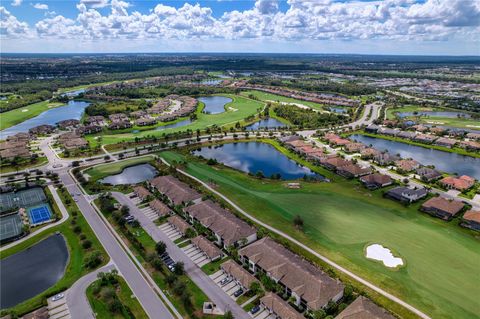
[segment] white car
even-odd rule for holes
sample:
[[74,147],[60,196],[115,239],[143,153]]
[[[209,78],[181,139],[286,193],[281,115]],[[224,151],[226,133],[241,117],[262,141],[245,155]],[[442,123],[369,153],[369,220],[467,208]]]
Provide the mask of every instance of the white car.
[[63,298],[64,298],[64,293],[60,293],[56,295],[51,298],[51,301],[54,302],[59,300]]

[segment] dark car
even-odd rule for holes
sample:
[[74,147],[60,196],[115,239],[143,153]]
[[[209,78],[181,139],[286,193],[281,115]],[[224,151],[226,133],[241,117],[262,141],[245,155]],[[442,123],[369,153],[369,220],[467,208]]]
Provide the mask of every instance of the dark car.
[[258,312],[259,310],[260,312],[260,307],[261,306],[257,305],[253,307],[250,311],[251,314],[254,314]]
[[242,288],[238,289],[237,291],[235,291],[233,295],[235,296],[233,297],[238,297],[244,293],[242,292],[244,292]]

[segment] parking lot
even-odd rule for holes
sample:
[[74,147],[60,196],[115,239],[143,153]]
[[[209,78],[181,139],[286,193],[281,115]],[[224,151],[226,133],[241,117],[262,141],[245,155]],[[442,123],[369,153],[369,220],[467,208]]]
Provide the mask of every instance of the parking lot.
[[47,299],[47,305],[49,318],[54,319],[70,319],[71,317],[68,306],[67,306],[66,302],[66,298],[65,298],[63,293],[59,294],[54,297],[51,297]]
[[215,273],[209,276],[227,295],[229,295],[233,300],[237,300],[243,293],[240,294],[235,296],[235,293],[241,289],[241,286],[232,278],[228,276],[221,270],[220,270]]
[[181,248],[185,253],[197,266],[201,267],[209,263],[210,259],[206,256],[204,252],[199,249],[195,246],[191,244],[190,244],[186,246],[182,248]]
[[168,236],[170,240],[174,241],[182,237],[182,234],[178,231],[172,226],[168,223],[166,223],[159,226],[159,229],[163,232]]

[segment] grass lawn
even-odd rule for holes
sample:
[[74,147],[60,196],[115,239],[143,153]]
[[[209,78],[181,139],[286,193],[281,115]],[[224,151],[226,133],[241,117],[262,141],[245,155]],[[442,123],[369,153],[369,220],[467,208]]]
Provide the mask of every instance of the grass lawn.
[[229,257],[228,255],[228,257],[217,260],[213,262],[209,262],[209,263],[201,267],[201,268],[207,275],[211,275],[215,273],[220,270],[220,265],[232,258]]
[[[57,293],[65,290],[71,286],[79,278],[93,270],[89,269],[84,266],[84,261],[87,251],[82,248],[79,235],[74,232],[70,223],[76,213],[76,225],[82,229],[82,233],[92,242],[92,246],[89,251],[97,250],[102,253],[103,264],[107,263],[109,258],[97,238],[71,198],[67,191],[58,192],[70,215],[69,219],[60,225],[51,228],[13,247],[1,252],[2,259],[24,250],[33,245],[57,232],[61,233],[65,238],[69,252],[69,259],[64,276],[54,285],[45,291],[32,298],[21,303],[9,309],[19,315],[24,314],[38,308],[43,305],[46,305],[46,298]],[[56,214],[61,215],[58,206],[54,203],[53,208]],[[67,206],[66,202],[66,198],[69,203]]]
[[89,302],[95,314],[95,317],[99,319],[108,319],[112,318],[119,319],[123,318],[130,319],[131,317],[128,312],[129,310],[135,319],[147,319],[148,317],[144,310],[123,278],[117,275],[118,284],[115,287],[116,295],[118,299],[125,308],[123,312],[111,312],[108,308],[107,304],[102,297],[102,292],[101,288],[95,295],[96,290],[100,284],[100,280],[98,280],[93,283],[87,288],[86,293]]
[[60,106],[65,104],[56,102],[55,103],[51,103],[47,101],[43,101],[37,103],[2,113],[0,117],[0,129],[3,130],[34,117],[47,110],[50,108]]
[[114,162],[98,165],[86,170],[85,173],[89,175],[92,180],[97,180],[102,178],[106,176],[117,174],[122,172],[122,170],[128,167],[149,162],[153,160],[153,156],[143,156],[145,157],[134,158],[121,161]]
[[0,166],[0,174],[2,174],[14,172],[22,170],[29,168],[33,168],[46,164],[49,160],[45,157],[38,157],[40,158],[36,158],[33,162],[27,161],[25,163],[21,163],[17,166],[8,165],[4,165]]
[[258,99],[262,101],[276,101],[290,103],[296,103],[305,105],[318,110],[325,110],[324,106],[318,103],[307,101],[300,100],[283,96],[254,90],[249,90],[251,91],[244,91],[240,93],[243,96],[253,95],[254,96]]
[[[382,190],[371,192],[360,186],[358,182],[337,178],[331,183],[302,183],[302,189],[286,189],[281,181],[259,180],[232,169],[209,166],[190,157],[185,171],[205,181],[215,183],[217,189],[251,214],[274,227],[283,231],[333,260],[413,305],[435,318],[474,318],[479,312],[480,277],[477,272],[480,261],[479,237],[475,238],[473,233],[457,226],[457,220],[448,223],[418,212],[419,203],[406,208],[395,201],[382,198]],[[399,254],[407,266],[392,271],[379,263],[364,258],[364,248],[371,243],[379,243]],[[292,220],[297,214],[303,218],[305,226],[304,232],[295,229]],[[161,156],[169,160],[185,160],[183,155],[173,152],[162,152]],[[402,308],[387,301],[389,308],[406,317],[413,317]]]
[[[189,129],[193,131],[199,129],[201,130],[213,125],[222,126],[230,123],[234,123],[257,113],[259,109],[263,108],[264,103],[236,95],[227,94],[223,94],[220,96],[230,97],[233,101],[227,104],[226,107],[227,111],[216,114],[207,114],[197,111],[198,119],[192,123],[187,125],[175,128],[171,128],[162,130],[150,130],[142,131],[136,134],[128,133],[113,134],[107,135],[102,135],[102,144],[112,144],[127,141],[134,140],[135,137],[154,136],[160,137],[164,134],[177,132],[181,131],[185,131]],[[98,143],[95,139],[95,135],[91,135],[87,137],[92,146]],[[230,106],[233,109],[229,109]]]
[[461,128],[473,129],[478,130],[480,129],[480,125],[479,120],[468,118],[456,118],[436,117],[430,116],[428,117],[422,117],[421,120],[422,123],[440,125],[456,127]]

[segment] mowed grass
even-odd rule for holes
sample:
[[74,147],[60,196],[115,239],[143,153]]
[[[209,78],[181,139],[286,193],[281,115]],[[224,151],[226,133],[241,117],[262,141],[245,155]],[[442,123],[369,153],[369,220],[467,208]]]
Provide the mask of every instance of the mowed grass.
[[42,101],[44,102],[40,102],[16,109],[2,113],[1,112],[0,119],[0,131],[34,117],[45,111],[46,111],[50,108],[60,106],[65,104],[56,102],[55,103],[51,103],[47,101]]
[[[161,136],[165,134],[188,130],[189,129],[193,131],[198,129],[202,130],[214,125],[221,126],[243,120],[243,119],[256,113],[265,106],[263,102],[253,100],[236,95],[226,94],[220,95],[231,98],[232,102],[226,104],[226,112],[215,114],[208,114],[197,112],[198,119],[189,125],[161,130],[148,130],[140,132],[136,134],[129,133],[102,135],[102,144],[112,144],[132,140],[136,137],[153,136]],[[94,144],[98,143],[93,136],[89,136],[87,139]]]
[[[136,298],[124,279],[118,275],[118,289],[116,289],[116,294],[121,303],[130,310],[133,315],[135,319],[147,319],[148,317],[138,300]],[[95,286],[100,285],[100,280],[98,280],[93,283],[87,288],[86,293],[88,300],[95,314],[95,318],[101,319],[122,318],[132,318],[126,313],[117,312],[112,312],[108,309],[108,305],[100,298],[94,294]]]
[[[480,312],[478,300],[480,293],[480,279],[478,267],[480,263],[479,239],[453,222],[447,223],[418,212],[419,203],[407,208],[394,201],[382,198],[381,191],[369,192],[355,182],[338,178],[332,183],[302,183],[302,188],[298,190],[284,188],[284,182],[260,181],[243,173],[226,168],[212,167],[188,157],[187,172],[205,181],[217,184],[217,189],[255,217],[288,234],[343,266],[417,307],[434,318],[476,318]],[[406,265],[398,270],[390,270],[378,262],[364,258],[364,248],[371,243],[380,243],[402,257]],[[306,224],[304,233],[295,229],[291,220],[299,214]],[[164,152],[160,155],[168,160],[185,160],[184,156],[173,152]]]
[[153,160],[155,158],[152,156],[142,156],[144,157],[139,157],[125,160],[98,165],[86,170],[85,173],[89,175],[91,179],[96,180],[103,178],[103,177],[120,173],[126,168],[135,165],[147,163]]
[[262,101],[276,101],[288,103],[293,103],[302,104],[318,110],[324,110],[324,108],[322,104],[296,99],[274,94],[267,93],[262,91],[250,90],[251,91],[246,91],[239,93],[243,96],[253,95],[254,96],[258,99]]

